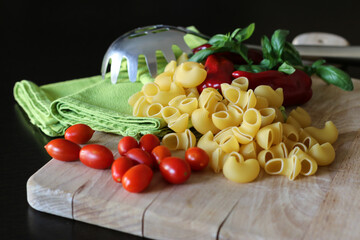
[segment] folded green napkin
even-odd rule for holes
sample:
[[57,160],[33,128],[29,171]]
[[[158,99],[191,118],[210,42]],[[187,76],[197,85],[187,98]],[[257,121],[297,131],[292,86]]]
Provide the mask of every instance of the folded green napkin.
[[[95,130],[107,132],[116,134],[133,136],[137,138],[144,134],[151,133],[161,136],[171,131],[167,126],[163,119],[158,118],[136,117],[132,116],[132,109],[128,102],[128,98],[136,92],[140,91],[144,83],[153,81],[147,69],[145,59],[140,56],[138,69],[137,80],[135,83],[131,83],[128,78],[126,66],[126,61],[123,62],[117,84],[112,84],[108,73],[104,80],[100,75],[96,76],[66,81],[38,86],[32,81],[24,80],[17,82],[14,87],[14,98],[26,113],[30,119],[31,123],[39,127],[46,135],[54,137],[63,135],[66,129],[71,125],[78,123],[83,123],[88,125]],[[205,40],[188,34],[184,39],[190,48],[203,44]],[[165,59],[161,53],[157,52],[158,72],[162,72],[167,63]],[[181,55],[181,49],[174,49],[175,56]]]

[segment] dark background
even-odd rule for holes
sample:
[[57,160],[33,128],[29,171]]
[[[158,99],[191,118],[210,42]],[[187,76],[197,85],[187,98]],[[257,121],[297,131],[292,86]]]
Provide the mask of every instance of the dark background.
[[[42,147],[51,139],[29,123],[27,117],[14,100],[12,90],[15,82],[24,79],[30,80],[39,85],[100,74],[100,67],[103,55],[112,41],[122,34],[134,28],[158,23],[183,26],[194,25],[202,32],[208,35],[230,32],[238,27],[244,27],[253,22],[257,25],[249,43],[259,43],[262,35],[270,36],[274,30],[281,28],[290,30],[289,40],[303,32],[328,32],[343,36],[353,45],[360,45],[358,2],[354,1],[216,1],[139,1],[135,0],[123,1],[51,1],[43,2],[24,0],[0,0],[0,12],[1,98],[1,105],[3,112],[1,118],[1,137],[4,144],[0,144],[0,190],[1,214],[0,235],[6,239],[137,239],[137,237],[36,211],[29,206],[26,200],[26,180],[50,159]],[[360,72],[358,62],[341,66],[353,77],[360,78]]]

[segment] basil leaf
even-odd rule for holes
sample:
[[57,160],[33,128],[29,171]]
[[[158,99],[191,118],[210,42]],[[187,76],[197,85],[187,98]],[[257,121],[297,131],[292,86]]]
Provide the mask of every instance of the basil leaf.
[[221,49],[222,48],[215,47],[211,47],[209,48],[203,49],[199,51],[193,55],[189,58],[189,61],[200,62],[201,62],[207,58],[208,56],[212,54],[220,51]]
[[262,67],[263,66],[257,65],[240,65],[235,67],[237,70],[251,72],[256,73],[265,71],[267,70]]
[[274,32],[271,38],[271,45],[275,54],[278,58],[282,58],[281,57],[286,40],[286,38],[289,33],[289,31],[287,30],[283,30],[279,29]]
[[212,45],[218,46],[217,45],[222,43],[223,43],[223,42],[228,40],[229,38],[228,36],[221,34],[217,34],[215,35],[209,39],[208,43]]
[[299,53],[293,45],[289,42],[285,42],[282,54],[282,56],[281,56],[283,60],[294,66],[303,66],[302,60],[300,55]]
[[244,41],[250,38],[253,33],[255,28],[255,24],[253,23],[250,24],[250,25],[245,28],[241,29],[241,28],[236,29],[231,36],[233,38],[240,42]]
[[279,66],[278,71],[283,72],[287,74],[291,74],[295,72],[296,69],[292,66],[285,62],[284,62]]
[[230,51],[238,54],[249,64],[251,63],[249,59],[248,58],[248,48],[243,44],[238,44],[238,45],[233,47]]
[[332,84],[344,90],[349,91],[353,90],[353,84],[350,76],[345,72],[331,65],[321,65],[316,67],[316,74],[326,82],[330,84]]
[[269,38],[267,36],[263,36],[261,40],[261,44],[262,48],[263,58],[266,59],[272,58],[272,48]]
[[316,61],[310,66],[315,69],[320,66],[324,64],[326,61],[322,59],[320,59]]

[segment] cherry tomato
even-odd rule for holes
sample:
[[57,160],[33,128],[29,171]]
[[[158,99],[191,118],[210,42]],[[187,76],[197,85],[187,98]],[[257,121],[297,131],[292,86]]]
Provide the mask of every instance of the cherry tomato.
[[126,136],[121,139],[120,140],[118,144],[118,150],[121,155],[125,155],[126,152],[133,148],[138,148],[139,146],[139,144],[137,140],[133,137],[129,136]]
[[152,169],[148,166],[144,164],[139,164],[137,165],[132,167],[123,175],[122,180],[122,184],[125,190],[129,191],[130,192],[137,193],[142,191],[146,189],[146,188],[150,183],[152,179],[153,175],[153,173]]
[[188,148],[185,153],[185,159],[189,164],[192,170],[197,171],[203,170],[208,164],[209,162],[209,157],[207,153],[202,149],[198,147],[190,147],[192,148]]
[[134,165],[133,161],[128,158],[124,156],[122,156],[118,158],[112,163],[111,170],[113,179],[117,182],[121,182],[121,180],[126,171],[130,169]]
[[80,151],[80,161],[85,165],[92,168],[99,169],[104,169],[109,168],[112,164],[114,160],[114,158],[112,152],[106,147],[102,145],[98,144],[88,144],[90,145],[85,145]]
[[91,138],[93,136],[94,130],[88,126],[84,124],[76,124],[66,129],[65,133],[64,138],[75,143],[79,144],[83,144],[88,142]]
[[171,156],[171,152],[168,147],[167,147],[163,145],[158,145],[160,146],[156,146],[151,152],[151,154],[157,163],[160,164],[161,160],[166,157],[170,157]]
[[45,148],[49,155],[55,159],[63,161],[74,161],[79,159],[79,153],[81,149],[81,147],[77,144],[68,140],[60,138],[52,140],[45,145]]
[[147,152],[139,148],[131,148],[125,155],[125,156],[141,164],[145,164],[152,168],[153,168],[156,166],[155,161],[151,155]]
[[145,134],[140,138],[139,143],[140,148],[149,153],[151,153],[151,152],[155,147],[160,145],[160,141],[158,137],[156,135],[152,134]]
[[190,177],[191,173],[191,169],[189,163],[183,159],[176,157],[167,157],[161,160],[159,167],[162,175],[168,182],[175,184],[179,184],[183,183]]

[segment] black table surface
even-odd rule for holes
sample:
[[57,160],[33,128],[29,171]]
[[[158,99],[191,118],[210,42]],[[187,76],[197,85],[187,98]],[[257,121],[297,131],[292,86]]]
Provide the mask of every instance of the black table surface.
[[[162,23],[171,25],[186,26],[195,25],[201,32],[211,35],[230,32],[238,27],[244,27],[253,22],[256,24],[255,31],[249,43],[259,43],[262,35],[270,36],[275,29],[290,29],[288,41],[303,32],[328,32],[343,36],[353,45],[360,45],[358,5],[356,1],[340,1],[336,4],[331,1],[230,1],[219,1],[211,3],[207,1],[156,1],[143,2],[135,0],[111,2],[107,1],[75,1],[68,3],[61,1],[55,3],[20,0],[6,1],[2,0],[0,5],[1,67],[1,96],[3,113],[0,119],[2,142],[0,149],[0,190],[1,213],[0,236],[4,239],[138,239],[139,237],[36,211],[28,205],[26,195],[26,183],[29,177],[50,160],[43,147],[51,138],[42,133],[39,129],[31,124],[27,116],[15,101],[13,95],[14,84],[23,79],[30,80],[40,85],[100,74],[100,64],[107,47],[120,35],[136,27]],[[355,78],[360,78],[360,66],[358,62],[341,63],[341,67]]]

